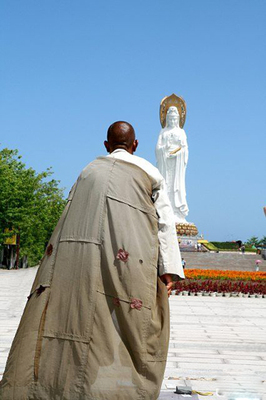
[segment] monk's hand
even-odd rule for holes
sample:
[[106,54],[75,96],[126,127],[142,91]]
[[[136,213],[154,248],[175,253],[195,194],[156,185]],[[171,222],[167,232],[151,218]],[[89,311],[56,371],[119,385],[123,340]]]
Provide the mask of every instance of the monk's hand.
[[167,289],[168,294],[168,298],[170,296],[173,286],[173,280],[171,275],[169,274],[165,274],[161,276],[160,277],[161,281],[165,284]]

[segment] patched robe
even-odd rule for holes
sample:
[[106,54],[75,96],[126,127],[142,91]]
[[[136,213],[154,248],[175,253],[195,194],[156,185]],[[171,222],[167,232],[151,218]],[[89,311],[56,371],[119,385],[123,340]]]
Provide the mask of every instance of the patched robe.
[[166,363],[169,335],[169,313],[167,291],[165,286],[158,277],[158,219],[151,197],[151,183],[147,174],[137,166],[118,160],[100,156],[84,169],[70,193],[67,205],[53,233],[39,268],[7,361],[6,369],[0,385],[0,400],[7,400],[86,400],[154,400],[158,398]]

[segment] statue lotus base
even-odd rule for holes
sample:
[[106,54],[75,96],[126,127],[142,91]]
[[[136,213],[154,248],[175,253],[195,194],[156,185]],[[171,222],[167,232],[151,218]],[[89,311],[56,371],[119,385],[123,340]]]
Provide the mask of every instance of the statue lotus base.
[[177,222],[176,227],[177,236],[184,236],[193,237],[198,235],[198,230],[194,223],[178,223]]

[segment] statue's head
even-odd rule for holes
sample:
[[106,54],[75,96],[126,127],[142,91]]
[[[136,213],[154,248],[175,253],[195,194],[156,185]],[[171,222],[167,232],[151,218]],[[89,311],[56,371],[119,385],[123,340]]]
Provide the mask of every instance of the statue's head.
[[179,127],[179,118],[180,120],[179,113],[177,107],[171,105],[167,111],[166,118],[166,127],[174,128],[175,127]]

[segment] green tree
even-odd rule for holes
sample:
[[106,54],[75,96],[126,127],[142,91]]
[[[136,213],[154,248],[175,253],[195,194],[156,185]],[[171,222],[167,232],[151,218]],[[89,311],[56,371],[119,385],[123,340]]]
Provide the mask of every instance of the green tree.
[[266,236],[263,236],[261,240],[259,241],[259,245],[266,246]]
[[[44,251],[50,236],[60,216],[65,205],[65,201],[63,197],[63,190],[58,187],[59,182],[53,179],[49,179],[53,173],[49,167],[45,172],[37,173],[33,168],[27,168],[22,162],[17,150],[11,150],[6,148],[0,151],[0,186],[1,190],[0,203],[0,243],[3,244],[5,238],[15,233],[20,240],[20,256],[28,255],[29,265],[33,265],[39,261]],[[11,233],[5,233],[5,229],[9,229]]]
[[249,245],[253,245],[257,246],[259,244],[259,240],[258,237],[254,236],[253,236],[245,242],[247,243],[245,244]]

